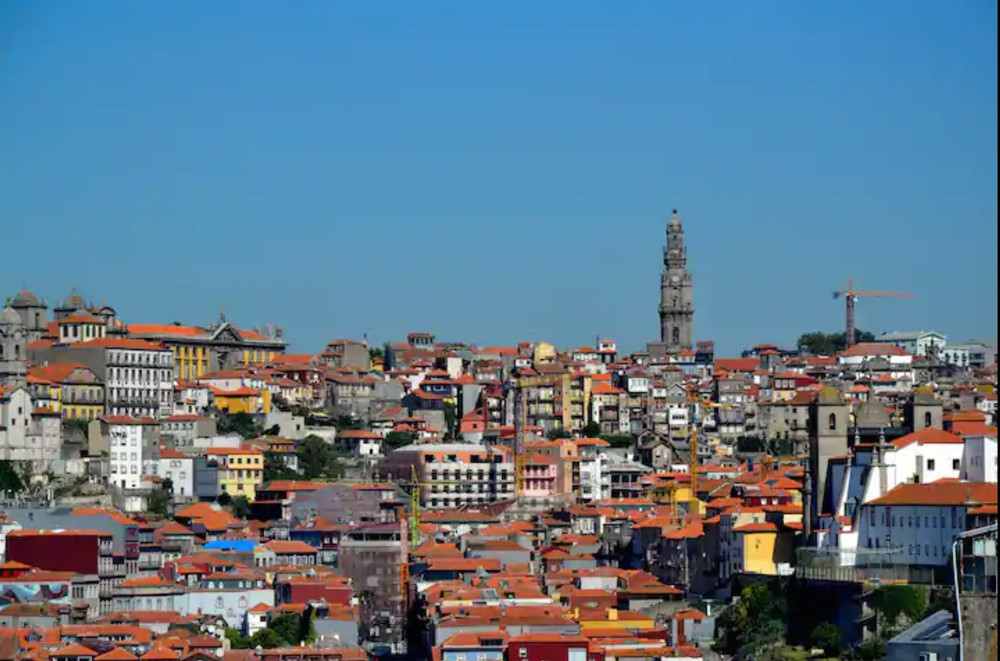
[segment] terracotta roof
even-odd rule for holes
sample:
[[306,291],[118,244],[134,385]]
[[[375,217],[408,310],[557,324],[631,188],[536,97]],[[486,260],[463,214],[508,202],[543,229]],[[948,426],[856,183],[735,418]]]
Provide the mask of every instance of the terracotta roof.
[[913,443],[917,443],[921,445],[936,444],[964,444],[962,437],[933,427],[929,427],[907,435],[905,435],[890,442],[897,449],[901,449]]
[[908,356],[912,354],[895,345],[888,343],[862,342],[855,345],[839,353],[840,356],[853,357],[888,356]]
[[122,647],[117,647],[97,657],[98,661],[135,661],[138,657]]
[[996,504],[998,499],[997,494],[997,485],[992,483],[946,482],[939,481],[931,483],[901,484],[880,498],[870,501],[870,505],[912,505],[943,506]]

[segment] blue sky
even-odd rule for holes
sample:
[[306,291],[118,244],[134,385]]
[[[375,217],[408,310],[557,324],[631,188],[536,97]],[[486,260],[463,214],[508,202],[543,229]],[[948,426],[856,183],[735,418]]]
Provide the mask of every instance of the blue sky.
[[7,243],[0,283],[6,296],[25,286],[52,300],[76,285],[84,295],[112,303],[127,322],[208,323],[222,309],[242,326],[279,322],[296,349],[308,352],[337,337],[399,338],[410,330],[434,330],[439,338],[489,344],[532,339],[579,346],[601,333],[631,351],[654,337],[664,221],[674,206],[684,217],[695,287],[695,335],[730,353],[762,341],[792,343],[802,330],[842,328],[844,306],[829,295],[852,274],[860,288],[913,290],[913,300],[861,300],[858,326],[873,330],[937,328],[956,340],[997,335],[997,7],[991,0],[943,2],[788,2],[263,3],[259,2],[3,2],[0,7],[0,243]]

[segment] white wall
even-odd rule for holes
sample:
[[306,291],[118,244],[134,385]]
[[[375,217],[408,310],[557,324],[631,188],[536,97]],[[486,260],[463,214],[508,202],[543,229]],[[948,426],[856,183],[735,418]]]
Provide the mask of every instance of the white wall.
[[131,425],[109,425],[109,437],[110,465],[109,482],[117,486],[130,490],[138,489],[141,483],[143,460],[142,425],[137,424]]
[[962,462],[963,467],[962,479],[974,482],[984,482],[997,483],[998,479],[997,454],[997,437],[971,436],[966,438],[965,451]]

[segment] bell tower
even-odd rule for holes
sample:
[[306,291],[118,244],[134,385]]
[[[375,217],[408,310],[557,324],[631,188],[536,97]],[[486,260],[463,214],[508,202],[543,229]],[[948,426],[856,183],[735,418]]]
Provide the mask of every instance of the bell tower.
[[659,307],[660,329],[660,340],[668,354],[678,354],[685,350],[692,350],[692,337],[693,307],[692,278],[687,269],[687,259],[683,227],[675,208],[667,223],[666,234],[666,245],[663,255],[664,269],[661,275],[661,290]]

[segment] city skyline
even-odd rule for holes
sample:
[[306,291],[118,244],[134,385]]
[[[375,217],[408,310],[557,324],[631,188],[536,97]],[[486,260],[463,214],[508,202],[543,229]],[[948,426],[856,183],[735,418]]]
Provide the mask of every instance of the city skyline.
[[996,337],[996,61],[996,7],[973,3],[942,15],[934,3],[754,8],[732,6],[724,21],[707,8],[648,5],[631,15],[610,15],[596,4],[575,4],[572,13],[513,5],[502,15],[464,6],[414,12],[402,7],[388,23],[368,9],[306,4],[277,16],[250,2],[237,13],[220,6],[131,7],[126,11],[14,2],[4,8],[11,56],[0,79],[3,160],[0,175],[6,244],[25,248],[5,255],[4,291],[64,297],[74,284],[88,297],[113,301],[130,322],[208,324],[222,308],[243,327],[278,322],[294,347],[310,352],[336,336],[390,340],[415,329],[481,345],[533,340],[580,347],[601,334],[631,351],[658,337],[656,308],[664,223],[676,207],[684,218],[698,308],[693,340],[714,340],[722,355],[765,341],[791,345],[802,332],[843,328],[843,306],[829,296],[851,277],[860,288],[913,291],[916,299],[860,301],[857,325],[872,332],[933,328],[958,341]]

